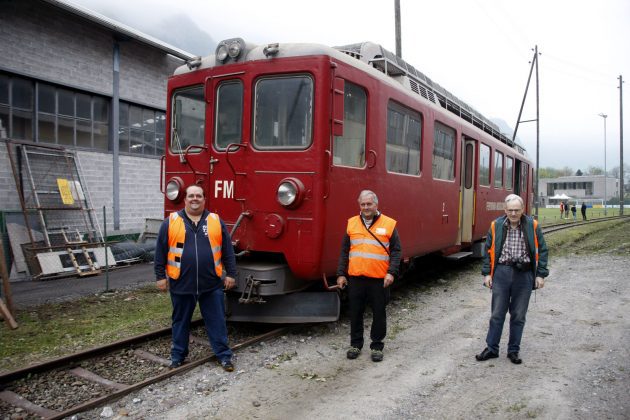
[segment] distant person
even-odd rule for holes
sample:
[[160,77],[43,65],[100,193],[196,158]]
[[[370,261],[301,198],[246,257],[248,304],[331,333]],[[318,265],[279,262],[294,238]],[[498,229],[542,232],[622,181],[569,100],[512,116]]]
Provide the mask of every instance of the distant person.
[[560,210],[560,218],[563,219],[564,215],[564,202],[560,202],[559,206]]
[[372,322],[370,334],[371,343],[370,345],[372,361],[379,362],[383,360],[384,340],[386,336],[386,305],[390,286],[398,274],[401,257],[401,247],[395,220],[386,216],[378,211],[378,199],[375,193],[369,190],[362,190],[358,198],[360,214],[348,219],[346,233],[343,238],[337,273],[337,285],[341,288],[348,286],[348,292],[351,322],[350,333],[350,347],[346,352],[347,359],[356,359],[361,352],[364,342],[364,332],[363,317],[366,306],[369,302],[372,309]]
[[544,287],[544,279],[549,273],[547,266],[548,250],[540,227],[535,219],[522,213],[525,207],[522,198],[514,194],[509,194],[505,200],[505,214],[492,222],[486,241],[486,251],[483,259],[482,274],[484,278],[484,285],[492,290],[491,316],[486,340],[487,346],[481,353],[475,356],[478,362],[499,357],[499,346],[506,314],[510,310],[509,338],[507,356],[513,364],[520,364],[523,360],[519,357],[520,345],[530,298],[533,289]]
[[569,220],[569,207],[568,202],[565,202],[564,205],[565,215],[565,219]]
[[587,206],[586,205],[584,201],[581,206],[581,214],[584,222],[585,221],[587,220],[586,215]]
[[185,189],[185,209],[170,214],[159,230],[155,253],[155,271],[158,289],[164,291],[170,290],[172,306],[172,329],[171,368],[176,368],[182,365],[189,352],[189,342],[190,322],[194,311],[198,303],[209,341],[219,364],[228,372],[233,372],[232,351],[228,345],[227,329],[225,320],[224,297],[223,289],[229,289],[235,287],[236,263],[231,238],[224,223],[217,215],[206,210],[204,189],[197,185],[191,185]]
[[573,203],[570,208],[572,215],[574,221],[576,221],[576,205],[577,204]]

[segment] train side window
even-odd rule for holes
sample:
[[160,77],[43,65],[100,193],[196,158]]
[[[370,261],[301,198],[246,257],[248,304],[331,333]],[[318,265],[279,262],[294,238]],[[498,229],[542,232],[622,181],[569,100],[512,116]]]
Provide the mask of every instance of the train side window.
[[387,137],[386,154],[386,167],[388,171],[393,172],[414,175],[420,175],[420,169],[422,122],[422,118],[420,114],[405,108],[395,103],[389,103],[388,108]]
[[215,138],[214,142],[217,149],[225,149],[229,144],[236,143],[240,143],[242,138],[243,91],[243,87],[242,83],[239,79],[238,81],[230,81],[221,83],[217,90],[216,110],[215,121]]
[[506,175],[505,185],[506,189],[513,189],[513,159],[512,157],[506,156],[506,168],[505,177]]
[[479,185],[484,186],[490,186],[490,147],[480,142],[479,161]]
[[254,130],[254,145],[261,149],[304,149],[311,145],[312,139],[313,101],[313,80],[304,74],[295,76],[264,78],[257,81],[255,89]]
[[494,178],[494,186],[497,188],[501,188],[503,185],[503,160],[504,156],[502,152],[495,151],[495,155]]
[[528,164],[527,164],[523,162],[521,164],[521,192],[523,192],[527,191],[528,175]]
[[456,145],[455,140],[455,130],[443,124],[436,121],[435,123],[434,136],[434,142],[432,164],[432,174],[434,179],[453,180],[455,176],[455,150]]
[[191,145],[203,145],[205,136],[205,108],[204,91],[203,86],[197,86],[175,92],[172,101],[172,125],[170,147],[171,151],[175,153],[181,152]]
[[343,136],[335,136],[333,146],[333,165],[356,167],[363,167],[365,163],[366,121],[367,96],[364,89],[354,84],[345,81],[344,88],[344,107]]

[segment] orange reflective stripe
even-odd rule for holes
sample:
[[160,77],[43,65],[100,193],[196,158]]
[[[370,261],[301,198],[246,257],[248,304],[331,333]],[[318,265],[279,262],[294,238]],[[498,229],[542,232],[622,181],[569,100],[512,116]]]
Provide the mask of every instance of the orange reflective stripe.
[[538,266],[539,256],[539,245],[537,233],[538,221],[536,220],[535,219],[533,224],[534,226],[534,236],[535,250],[535,254],[536,266]]
[[221,278],[223,274],[222,255],[222,235],[221,226],[218,215],[210,213],[206,220],[208,231],[208,237],[210,242],[210,246],[213,254],[213,262],[216,274]]
[[491,224],[491,232],[492,244],[489,250],[488,250],[490,258],[490,263],[491,271],[490,276],[493,277],[493,275],[495,264],[495,241],[496,237],[495,232],[495,222],[494,220]]
[[389,242],[395,228],[396,224],[395,220],[381,214],[370,230],[375,235],[372,236],[363,223],[360,216],[354,216],[348,220],[347,233],[350,239],[350,246],[348,274],[352,276],[364,276],[376,278],[384,278],[389,268],[389,254],[374,237],[375,236],[385,247],[389,248]]

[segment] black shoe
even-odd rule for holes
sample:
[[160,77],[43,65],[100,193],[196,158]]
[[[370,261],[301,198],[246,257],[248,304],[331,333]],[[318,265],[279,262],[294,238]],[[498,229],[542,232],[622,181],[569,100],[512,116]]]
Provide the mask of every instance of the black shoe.
[[226,360],[219,363],[223,369],[223,370],[227,372],[231,372],[234,371],[234,366],[231,360]]
[[170,365],[169,364],[169,369],[175,369],[180,367],[183,363],[182,361],[172,361]]
[[485,348],[481,353],[475,356],[476,360],[479,361],[484,361],[493,358],[497,358],[498,354],[491,351],[487,348]]
[[383,360],[383,353],[382,351],[373,349],[372,351],[371,349],[371,358],[373,362],[379,362]]
[[348,359],[355,359],[360,355],[361,351],[362,350],[356,347],[350,347],[347,352],[346,354]]
[[507,356],[513,364],[521,364],[522,362],[522,360],[519,356],[518,352],[510,352],[512,353],[508,353]]

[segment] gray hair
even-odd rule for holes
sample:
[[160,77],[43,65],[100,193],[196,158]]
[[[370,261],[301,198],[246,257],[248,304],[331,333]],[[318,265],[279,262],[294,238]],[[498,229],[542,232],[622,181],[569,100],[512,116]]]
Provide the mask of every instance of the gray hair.
[[505,199],[505,201],[506,207],[508,203],[514,201],[519,201],[521,205],[521,207],[524,211],[524,202],[522,198],[518,195],[514,194],[509,194]]
[[367,195],[371,195],[373,200],[375,204],[378,204],[378,198],[376,194],[373,191],[369,190],[362,190],[359,195],[357,201],[359,201],[360,203],[361,198]]

